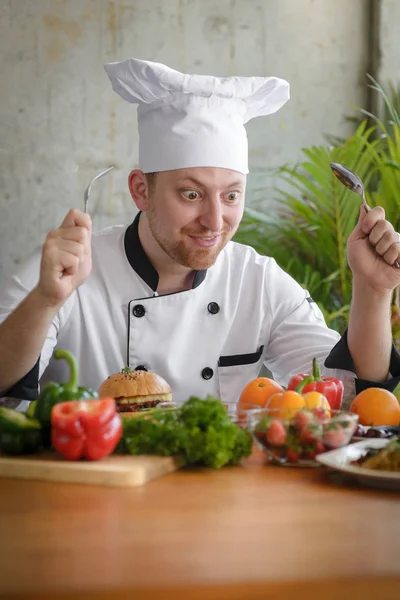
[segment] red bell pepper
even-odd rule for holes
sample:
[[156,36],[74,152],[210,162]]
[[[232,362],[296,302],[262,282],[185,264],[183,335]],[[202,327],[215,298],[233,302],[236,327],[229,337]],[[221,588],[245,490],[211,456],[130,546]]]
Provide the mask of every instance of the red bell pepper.
[[313,362],[313,375],[305,374],[294,375],[289,382],[288,386],[288,390],[294,390],[303,394],[312,391],[316,391],[322,393],[327,399],[332,410],[340,410],[342,402],[344,389],[343,382],[337,378],[329,377],[321,377],[319,367],[316,359],[314,357]]
[[112,453],[117,445],[122,435],[122,423],[120,415],[116,411],[116,406],[114,398],[103,398],[99,400],[89,400],[81,401],[77,400],[64,402],[55,405],[51,412],[51,437],[53,446],[65,459],[76,460],[83,457],[89,460],[98,460]]

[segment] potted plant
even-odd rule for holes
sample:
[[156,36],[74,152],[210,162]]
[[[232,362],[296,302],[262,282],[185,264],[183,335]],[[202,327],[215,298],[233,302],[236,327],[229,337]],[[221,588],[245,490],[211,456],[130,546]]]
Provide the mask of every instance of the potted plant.
[[[358,219],[360,202],[356,195],[348,190],[336,179],[330,168],[330,162],[338,162],[356,172],[364,182],[367,192],[367,199],[371,206],[379,204],[385,208],[386,216],[398,230],[400,224],[400,116],[381,87],[373,80],[373,86],[382,95],[389,118],[387,123],[363,111],[364,120],[359,124],[354,134],[344,141],[302,149],[303,159],[294,167],[284,166],[278,171],[281,181],[275,202],[267,211],[248,208],[234,240],[253,246],[260,253],[274,257],[283,269],[308,290],[323,312],[328,325],[342,333],[347,326],[351,296],[351,272],[347,263],[346,242]],[[394,338],[398,338],[398,311],[395,305],[393,315]]]

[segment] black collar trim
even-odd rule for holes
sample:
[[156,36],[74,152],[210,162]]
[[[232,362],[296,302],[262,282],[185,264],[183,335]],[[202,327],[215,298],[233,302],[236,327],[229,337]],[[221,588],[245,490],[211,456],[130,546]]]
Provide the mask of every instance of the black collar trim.
[[[128,260],[131,266],[146,284],[155,292],[158,286],[159,276],[157,271],[150,261],[145,252],[139,238],[138,227],[141,212],[139,212],[132,223],[125,232],[124,243],[125,252]],[[196,271],[193,281],[192,289],[198,287],[204,280],[207,273],[207,269]]]

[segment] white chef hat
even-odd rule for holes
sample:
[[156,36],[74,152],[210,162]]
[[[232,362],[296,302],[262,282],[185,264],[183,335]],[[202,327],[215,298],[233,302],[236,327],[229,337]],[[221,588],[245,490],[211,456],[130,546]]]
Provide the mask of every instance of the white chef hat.
[[139,167],[145,173],[192,167],[221,167],[248,174],[248,142],[244,124],[253,118],[276,113],[289,98],[289,84],[285,80],[274,77],[230,77],[220,78],[211,76],[183,74],[162,64],[132,58],[124,61],[105,64],[105,68],[114,89],[121,97],[129,102],[138,104],[139,154]]

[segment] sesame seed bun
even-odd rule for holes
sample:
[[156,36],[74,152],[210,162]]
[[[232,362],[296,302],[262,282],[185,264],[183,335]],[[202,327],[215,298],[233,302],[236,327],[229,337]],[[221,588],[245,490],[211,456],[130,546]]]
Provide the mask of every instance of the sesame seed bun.
[[135,412],[154,407],[163,402],[168,402],[172,400],[172,391],[170,386],[164,379],[154,372],[141,370],[136,371],[125,369],[120,372],[112,375],[105,380],[100,386],[98,390],[99,397],[110,397],[115,398],[118,412]]

